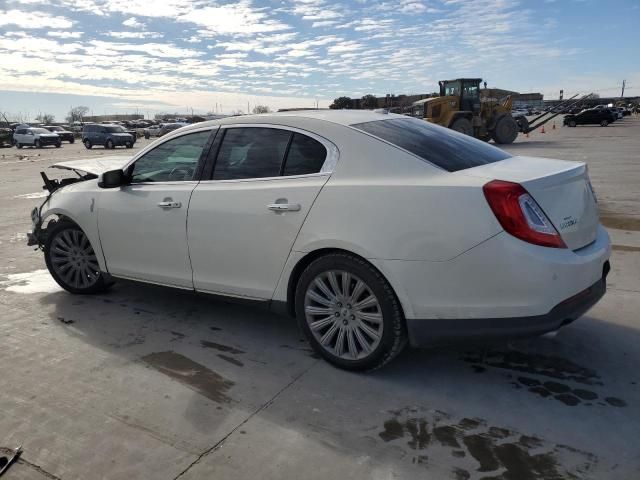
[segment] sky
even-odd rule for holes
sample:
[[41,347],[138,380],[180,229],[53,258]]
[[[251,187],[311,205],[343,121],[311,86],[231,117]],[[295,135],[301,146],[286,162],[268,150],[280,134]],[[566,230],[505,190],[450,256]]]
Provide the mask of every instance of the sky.
[[345,0],[337,2],[325,0],[0,0],[0,111],[28,121],[40,113],[51,113],[61,122],[72,106],[86,105],[93,114],[180,112],[245,112],[260,103],[274,109],[290,107],[327,107],[335,97],[436,92],[438,80],[468,76],[484,78],[488,86],[523,92],[536,91],[555,99],[562,87],[566,96],[594,91],[602,96],[619,95],[623,79],[627,81],[626,95],[640,95],[640,0]]

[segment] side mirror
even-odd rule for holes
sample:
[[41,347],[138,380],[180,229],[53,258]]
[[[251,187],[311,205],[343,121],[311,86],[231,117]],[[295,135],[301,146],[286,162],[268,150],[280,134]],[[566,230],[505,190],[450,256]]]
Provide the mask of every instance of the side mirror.
[[115,188],[120,187],[128,183],[128,179],[123,170],[119,169],[105,172],[100,175],[98,182],[98,186],[101,188]]

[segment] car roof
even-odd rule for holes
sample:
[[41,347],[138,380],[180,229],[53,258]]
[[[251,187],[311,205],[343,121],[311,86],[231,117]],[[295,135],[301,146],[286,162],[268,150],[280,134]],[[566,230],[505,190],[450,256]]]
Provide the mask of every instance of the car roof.
[[380,113],[364,110],[311,110],[292,111],[253,115],[245,115],[229,117],[192,124],[187,127],[182,131],[200,128],[208,126],[254,123],[272,123],[277,124],[284,120],[289,122],[293,121],[297,118],[302,119],[314,119],[339,124],[346,126],[361,123],[380,120],[388,120],[394,118],[408,118],[407,116],[395,114],[384,113]]

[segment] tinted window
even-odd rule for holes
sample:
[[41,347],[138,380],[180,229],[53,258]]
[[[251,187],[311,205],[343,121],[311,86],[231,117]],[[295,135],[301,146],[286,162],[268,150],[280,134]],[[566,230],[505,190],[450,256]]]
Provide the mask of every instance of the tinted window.
[[112,133],[125,133],[125,131],[123,127],[119,126],[111,126],[107,127],[104,127],[104,131]]
[[213,178],[217,180],[272,177],[280,175],[280,170],[285,151],[292,133],[285,130],[265,128],[231,128],[226,130],[216,161]]
[[15,132],[18,134],[26,134],[27,132],[27,130],[25,129],[19,129]]
[[369,122],[352,125],[353,127],[378,137],[411,152],[419,157],[448,171],[452,172],[491,163],[511,157],[508,153],[469,136],[416,119],[407,118],[405,119],[393,119]]
[[181,136],[163,143],[147,153],[133,164],[132,183],[149,182],[182,181],[193,180],[201,153],[210,135],[210,130]]
[[288,152],[283,175],[302,175],[320,172],[326,158],[327,154],[326,148],[319,142],[305,135],[295,133]]

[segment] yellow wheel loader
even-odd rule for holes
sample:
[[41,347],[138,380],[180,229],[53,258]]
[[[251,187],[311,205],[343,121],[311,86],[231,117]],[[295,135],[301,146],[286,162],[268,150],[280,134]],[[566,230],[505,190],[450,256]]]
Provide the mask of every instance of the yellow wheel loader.
[[493,91],[485,89],[481,91],[480,86],[482,79],[478,78],[461,78],[453,80],[439,81],[440,91],[439,96],[418,101],[413,104],[411,114],[431,122],[486,141],[492,139],[499,144],[510,144],[516,139],[519,132],[528,133],[541,126],[557,116],[563,109],[573,107],[593,95],[589,93],[576,101],[577,94],[558,105],[551,111],[544,113],[532,120],[531,125],[525,116],[513,117],[511,113],[512,109],[512,99],[510,94],[503,98],[497,98],[492,95]]

